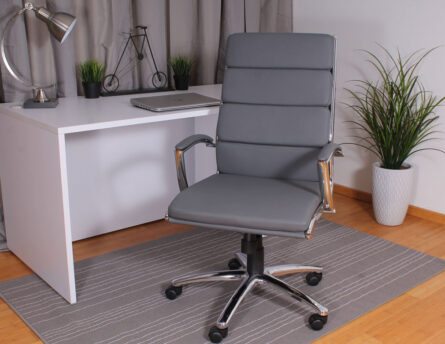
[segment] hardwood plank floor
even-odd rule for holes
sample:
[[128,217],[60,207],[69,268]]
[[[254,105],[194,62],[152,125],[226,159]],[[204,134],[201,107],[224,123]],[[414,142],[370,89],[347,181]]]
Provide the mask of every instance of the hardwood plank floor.
[[[393,300],[317,340],[316,344],[346,343],[350,344],[397,343],[445,343],[445,271]],[[332,215],[325,215],[327,219],[432,255],[445,259],[445,225],[425,220],[408,215],[403,225],[396,227],[388,227],[380,225],[373,220],[371,204],[335,194],[337,213]],[[74,256],[76,261],[84,259],[190,229],[190,227],[170,224],[160,221],[80,241],[74,243]],[[12,343],[29,344],[42,343],[39,339],[15,313],[0,298],[0,343]],[[33,272],[11,253],[0,253],[0,281],[17,278]]]

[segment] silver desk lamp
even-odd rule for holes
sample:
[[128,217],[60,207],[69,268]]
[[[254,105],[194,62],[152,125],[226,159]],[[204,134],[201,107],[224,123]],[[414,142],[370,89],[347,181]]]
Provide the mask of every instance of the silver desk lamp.
[[56,107],[58,103],[58,99],[49,99],[43,89],[55,86],[54,84],[46,85],[37,85],[23,79],[14,69],[7,59],[5,48],[5,42],[7,34],[17,17],[24,13],[26,11],[34,11],[36,17],[46,23],[51,34],[61,43],[63,43],[72,30],[76,22],[76,18],[70,14],[62,12],[54,13],[43,7],[35,7],[31,2],[26,2],[23,8],[16,12],[13,17],[10,18],[6,25],[1,39],[0,46],[1,56],[7,70],[16,80],[27,87],[31,88],[35,91],[36,95],[34,99],[28,99],[23,105],[24,108],[51,108]]

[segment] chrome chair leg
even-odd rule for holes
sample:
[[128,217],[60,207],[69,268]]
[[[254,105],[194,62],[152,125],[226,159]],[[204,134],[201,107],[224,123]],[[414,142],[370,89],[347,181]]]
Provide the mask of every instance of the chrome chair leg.
[[218,318],[216,325],[219,329],[226,329],[231,319],[241,303],[249,292],[258,284],[262,282],[260,278],[254,277],[252,278],[245,278],[244,280],[237,289],[228,302]]
[[265,274],[268,274],[276,277],[281,276],[283,276],[291,274],[307,272],[322,272],[323,269],[321,267],[313,266],[308,266],[293,264],[285,264],[287,265],[283,265],[273,266],[265,268]]
[[196,283],[207,282],[211,282],[218,281],[216,282],[235,281],[239,281],[244,279],[246,275],[246,271],[240,270],[226,270],[222,271],[218,271],[206,273],[202,273],[184,276],[175,279],[171,281],[172,286],[177,287],[181,287],[185,285]]
[[288,292],[291,296],[299,301],[302,301],[313,307],[321,316],[328,316],[328,309],[320,304],[316,301],[310,297],[299,291],[299,290],[283,281],[271,275],[265,274],[261,277],[265,280],[264,281],[268,282],[277,287]]
[[264,248],[262,244],[262,235],[249,235],[244,236],[242,243],[242,252],[249,252],[249,254],[237,253],[228,263],[230,270],[218,271],[207,273],[203,273],[186,276],[174,279],[169,287],[165,289],[165,294],[168,299],[173,300],[182,294],[183,287],[184,285],[204,282],[225,281],[239,281],[241,282],[220,314],[215,324],[209,331],[209,338],[212,343],[220,343],[228,334],[228,326],[235,313],[246,296],[256,285],[269,283],[274,286],[285,291],[298,301],[306,303],[316,310],[308,319],[308,323],[313,330],[321,330],[327,322],[328,318],[328,309],[317,302],[294,287],[276,277],[296,273],[306,273],[306,281],[308,285],[315,286],[322,280],[322,268],[315,266],[306,266],[294,264],[281,265],[270,267],[264,267]]

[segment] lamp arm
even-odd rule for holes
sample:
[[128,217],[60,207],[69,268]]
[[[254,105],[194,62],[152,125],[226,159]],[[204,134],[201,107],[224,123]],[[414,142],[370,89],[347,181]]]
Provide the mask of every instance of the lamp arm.
[[12,76],[16,80],[20,83],[27,87],[35,89],[40,88],[49,88],[54,86],[54,84],[43,86],[36,85],[23,79],[14,69],[7,59],[6,54],[5,43],[7,34],[17,17],[21,15],[28,10],[35,10],[31,3],[25,3],[25,7],[16,12],[8,21],[5,27],[0,43],[0,51],[1,57],[7,70]]

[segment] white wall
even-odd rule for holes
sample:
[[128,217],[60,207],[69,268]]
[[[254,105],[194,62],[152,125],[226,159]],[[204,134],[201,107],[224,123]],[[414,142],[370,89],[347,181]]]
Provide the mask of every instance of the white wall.
[[[393,53],[399,49],[404,56],[418,49],[427,49],[445,44],[445,0],[370,0],[366,1],[350,0],[294,0],[293,9],[293,26],[295,32],[319,32],[333,34],[338,38],[337,65],[337,87],[335,141],[339,143],[352,142],[353,133],[345,121],[351,117],[351,112],[341,103],[351,101],[344,89],[344,87],[353,88],[352,80],[366,77],[374,80],[376,75],[366,62],[366,56],[357,50],[366,49],[383,56],[376,43],[380,43]],[[445,154],[426,150],[408,159],[416,168],[416,184],[411,204],[445,214]],[[352,188],[371,192],[371,163],[378,159],[359,147],[344,144],[345,158],[337,158],[335,168],[335,182]],[[418,71],[424,86],[438,96],[445,96],[445,45],[428,56]],[[445,133],[445,105],[436,112],[441,116],[438,129]],[[442,132],[439,140],[433,142],[429,145],[445,150],[445,136]]]

